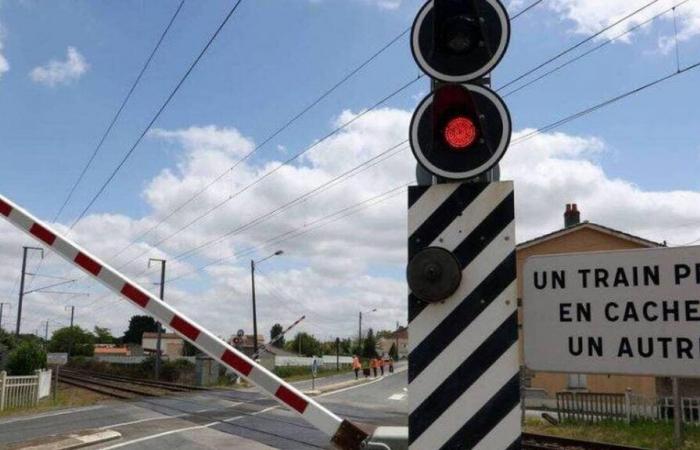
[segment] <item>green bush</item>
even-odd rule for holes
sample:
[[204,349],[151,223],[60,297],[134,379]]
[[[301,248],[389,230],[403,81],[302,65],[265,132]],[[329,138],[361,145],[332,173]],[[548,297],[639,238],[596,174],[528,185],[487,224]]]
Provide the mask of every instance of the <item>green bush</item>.
[[29,341],[23,341],[10,353],[7,365],[7,371],[11,376],[33,375],[35,371],[46,367],[46,353],[40,345],[35,342]]

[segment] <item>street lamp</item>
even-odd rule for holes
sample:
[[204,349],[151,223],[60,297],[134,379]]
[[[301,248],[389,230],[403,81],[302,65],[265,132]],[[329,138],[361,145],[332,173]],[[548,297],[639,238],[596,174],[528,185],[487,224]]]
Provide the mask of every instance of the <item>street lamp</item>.
[[253,355],[257,354],[257,347],[258,341],[256,307],[255,282],[255,269],[256,265],[273,257],[278,256],[283,254],[283,250],[279,250],[257,261],[251,259],[251,272],[252,294],[253,323]]
[[[361,354],[362,350],[362,318],[363,312],[359,311],[359,322],[358,339],[358,343],[359,351]],[[366,314],[377,311],[377,307],[373,309],[368,311],[365,311],[365,315]]]

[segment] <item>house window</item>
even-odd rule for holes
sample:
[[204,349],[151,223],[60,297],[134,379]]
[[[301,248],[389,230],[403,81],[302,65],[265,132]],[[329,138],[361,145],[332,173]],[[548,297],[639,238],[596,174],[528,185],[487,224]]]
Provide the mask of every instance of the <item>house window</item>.
[[568,380],[567,385],[568,383],[567,389],[587,389],[587,376],[584,374],[568,374]]

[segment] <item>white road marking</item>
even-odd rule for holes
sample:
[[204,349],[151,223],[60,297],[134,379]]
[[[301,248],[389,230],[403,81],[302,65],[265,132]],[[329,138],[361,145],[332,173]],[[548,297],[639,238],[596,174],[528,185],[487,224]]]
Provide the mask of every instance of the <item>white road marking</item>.
[[[268,412],[273,410],[282,408],[282,405],[275,405],[252,413],[236,416],[202,425],[198,426],[186,427],[142,437],[103,448],[102,450],[109,450],[123,447],[129,445],[154,439],[165,436],[187,431],[207,428],[224,423],[228,423],[250,416],[254,416]],[[392,374],[378,378],[369,382],[354,386],[326,393],[318,396],[319,397],[327,395],[346,391],[378,382],[389,376],[403,372],[408,369],[405,367],[401,369],[398,369]],[[160,419],[159,418],[150,418],[123,424],[113,425],[111,427]],[[183,414],[178,416],[166,416],[161,419],[185,416],[188,414]],[[251,402],[240,402],[237,404],[246,404]]]
[[209,423],[204,425],[187,427],[177,429],[142,437],[103,448],[102,450],[110,450],[145,441],[159,438],[165,436],[188,431],[207,428],[224,423],[228,423],[249,416],[255,416],[281,407],[279,404],[253,413],[231,417],[231,418],[221,420]]
[[389,400],[400,401],[406,398],[407,394],[405,393],[398,393],[392,395],[388,398]]
[[103,448],[102,450],[109,450],[118,448],[133,444],[150,440],[169,435],[192,430],[207,428],[219,423],[218,421],[203,425],[187,427],[160,433],[152,435],[146,436]]
[[135,424],[158,420],[167,420],[179,418],[186,416],[190,414],[177,414],[179,415],[168,416],[164,415],[136,420],[132,421],[113,424],[98,427],[98,429],[104,429],[120,427]]
[[65,410],[49,413],[35,415],[28,417],[23,417],[19,418],[0,421],[0,425],[18,422],[25,421],[33,420],[62,415],[78,413],[86,411],[94,410],[104,408],[103,404],[102,405],[94,406],[81,408],[77,408],[69,410]]
[[403,372],[407,370],[407,366],[400,369],[396,369],[393,374],[386,375],[380,378],[375,379],[366,383],[364,383],[333,391],[328,392],[317,396],[318,397],[323,397],[328,395],[335,394],[367,386],[380,381],[386,378]]

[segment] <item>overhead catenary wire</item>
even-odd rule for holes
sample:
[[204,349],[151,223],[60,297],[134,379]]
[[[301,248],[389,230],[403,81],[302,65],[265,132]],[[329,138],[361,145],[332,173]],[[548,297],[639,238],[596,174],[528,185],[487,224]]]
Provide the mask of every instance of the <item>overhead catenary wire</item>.
[[[261,215],[240,226],[233,229],[223,235],[182,252],[169,260],[173,261],[177,261],[188,257],[206,247],[214,244],[266,221],[269,219],[278,215],[290,208],[305,201],[314,196],[326,191],[371,168],[395,156],[408,149],[408,147],[401,147],[409,141],[403,140],[376,155],[368,160],[357,165],[326,182],[289,201],[285,204],[267,213]],[[108,294],[93,301],[87,306],[91,306],[107,297],[112,295]],[[139,278],[149,270],[146,268],[132,277]],[[133,261],[127,261],[116,268],[121,269]],[[165,281],[168,283],[171,279]]]
[[55,215],[52,221],[56,221],[70,201],[80,183],[91,166],[124,109],[149,66],[183,7],[185,0],[181,0],[176,9],[145,62],[113,117],[98,142],[74,183],[70,189],[68,194]]
[[637,94],[648,89],[699,67],[700,61],[680,70],[656,79],[624,93],[606,100],[595,105],[539,128],[520,137],[512,141],[510,145],[517,145],[528,140],[533,138],[538,135],[559,127],[572,121],[608,106],[626,98]]
[[[628,16],[631,17],[631,15]],[[601,32],[597,33],[600,34],[600,33]]]
[[398,154],[406,150],[408,147],[400,148],[408,142],[405,140],[387,149],[370,159],[348,170],[326,182],[297,197],[277,208],[227,232],[221,236],[178,254],[173,257],[174,260],[179,260],[189,256],[208,246],[221,242],[224,239],[244,231],[269,219],[304,201],[333,187]]
[[155,230],[161,225],[180,211],[235,169],[238,165],[246,160],[268,143],[291,126],[303,116],[329,96],[402,38],[410,31],[410,27],[394,37],[373,54],[358,65],[345,75],[332,86],[321,94],[315,99],[266,137],[249,152],[194,193],[168,213],[155,224],[139,235],[126,246],[119,250],[113,257],[117,257],[132,246]]
[[621,38],[626,36],[642,28],[662,16],[672,11],[691,0],[683,0],[674,6],[665,10],[611,38],[607,39],[602,43],[547,71],[535,78],[505,93],[501,94],[502,97],[506,98],[550,76],[573,63],[577,62]]
[[179,81],[144,129],[131,147],[123,156],[119,163],[113,170],[76,219],[71,225],[70,229],[74,228],[87,213],[109,185],[136,149],[140,143],[171,101],[192,72],[227,23],[237,10],[243,0],[238,0],[233,6],[198,55],[190,65]]
[[654,0],[631,12],[595,33],[591,35],[571,46],[521,74],[498,88],[497,91],[500,91],[510,86],[560,58],[589,42],[616,26],[647,9],[659,1],[660,0]]
[[[190,276],[214,265],[230,260],[253,254],[267,247],[294,239],[322,228],[345,218],[382,203],[404,192],[406,187],[411,183],[407,182],[381,193],[321,217],[314,220],[301,226],[277,235],[264,241],[258,245],[250,247],[231,256],[227,256],[207,263],[183,274],[176,275],[170,278],[166,279],[166,283],[174,282]],[[96,301],[100,301],[113,296],[113,294],[107,294]],[[96,302],[94,302],[87,306],[90,306]]]
[[[421,74],[407,82],[395,90],[349,120],[334,129],[312,144],[263,174],[224,199],[176,230],[172,233],[156,242],[151,246],[156,247],[171,239],[231,201],[261,182],[310,151],[341,131],[345,129],[370,112],[374,110],[411,86],[426,75]],[[150,248],[129,260],[126,264],[134,261],[149,252]]]
[[[367,66],[378,57],[411,31],[410,25],[385,44],[377,51],[358,65],[342,78],[308,105],[272,133],[265,138],[249,152],[224,171],[219,174],[156,222],[156,223],[140,234],[125,246],[118,251],[113,257],[117,257],[137,243],[140,240],[147,236],[176,214],[236,168],[240,164],[281,133],[323,100]],[[523,14],[527,12],[542,2],[544,0],[537,0],[511,18],[511,20],[515,20]]]
[[512,21],[516,20],[518,18],[532,9],[543,2],[545,0],[536,0],[521,10],[517,13],[513,15],[510,19]]

